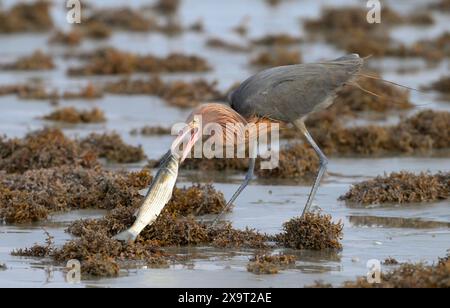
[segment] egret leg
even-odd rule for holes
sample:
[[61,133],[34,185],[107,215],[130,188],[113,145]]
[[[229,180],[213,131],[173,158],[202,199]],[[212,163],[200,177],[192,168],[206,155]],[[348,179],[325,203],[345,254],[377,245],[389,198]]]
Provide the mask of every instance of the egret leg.
[[308,142],[312,147],[318,156],[320,161],[319,170],[310,193],[306,204],[303,210],[302,217],[308,212],[311,206],[316,194],[321,181],[326,170],[327,170],[328,160],[314,140],[306,128],[306,127],[302,119],[298,121],[294,122],[294,124],[302,133],[306,138]]
[[244,181],[238,189],[233,195],[231,199],[229,200],[227,204],[221,212],[221,213],[217,215],[211,226],[214,227],[223,215],[238,197],[242,192],[248,185],[252,179],[253,178],[256,160],[256,157],[251,157],[249,163],[249,168],[246,176]]

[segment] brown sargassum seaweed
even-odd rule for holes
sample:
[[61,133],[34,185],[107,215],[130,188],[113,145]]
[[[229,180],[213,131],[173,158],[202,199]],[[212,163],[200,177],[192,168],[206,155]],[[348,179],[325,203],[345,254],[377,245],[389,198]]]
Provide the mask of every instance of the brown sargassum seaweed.
[[119,204],[127,204],[141,199],[137,191],[150,184],[152,177],[148,171],[134,173],[106,171],[99,167],[89,169],[78,166],[65,165],[65,166],[45,169],[29,170],[22,174],[0,174],[0,219],[10,223],[28,223],[47,219],[52,213],[71,210],[91,208],[108,209],[113,209]]
[[106,118],[104,114],[100,109],[96,108],[89,110],[78,110],[73,107],[67,107],[58,109],[43,117],[44,120],[48,120],[52,121],[68,123],[72,124],[87,123],[101,123],[106,121]]
[[162,135],[170,135],[171,133],[171,128],[167,127],[157,126],[145,126],[138,129],[132,129],[130,132],[131,135],[153,136]]
[[[348,281],[338,287],[351,288],[450,288],[450,265],[449,256],[439,259],[438,262],[432,265],[428,265],[421,263],[416,264],[408,263],[398,264],[395,259],[387,259],[389,265],[395,266],[396,268],[389,271],[381,273],[381,283],[377,284],[369,284],[366,277],[360,277],[354,281]],[[320,281],[309,287],[314,288],[332,288],[333,285],[324,283]]]
[[302,42],[302,39],[298,37],[293,36],[286,33],[282,33],[278,34],[269,34],[265,36],[252,40],[253,45],[272,46],[288,46],[298,44]]
[[93,152],[97,153],[98,157],[104,158],[108,161],[118,163],[133,163],[143,161],[146,157],[146,156],[141,146],[134,146],[126,144],[122,139],[119,134],[112,132],[114,133],[105,133],[101,134],[97,133],[92,133],[79,141],[81,147],[92,151]]
[[66,165],[79,166],[89,168],[98,166],[97,157],[104,158],[112,162],[125,163],[139,162],[145,159],[145,155],[141,147],[137,147],[125,144],[118,134],[114,133],[104,134],[98,134],[94,133],[80,140],[73,140],[67,137],[58,129],[51,129],[48,128],[30,133],[22,139],[8,139],[4,137],[0,137],[0,170],[4,170],[8,173],[22,173],[28,170],[36,169],[57,167]]
[[445,76],[440,79],[434,82],[430,85],[426,87],[423,88],[426,90],[433,90],[437,91],[441,94],[444,99],[450,99],[450,76]]
[[251,259],[247,266],[247,271],[251,272],[255,274],[277,274],[280,270],[291,267],[291,266],[295,265],[296,256],[291,255],[278,254],[280,255],[256,255]]
[[50,70],[55,68],[55,66],[52,57],[46,54],[39,50],[30,55],[22,57],[12,63],[4,64],[0,65],[0,69],[5,70],[21,70],[25,71],[44,70]]
[[110,83],[105,86],[105,91],[109,93],[118,94],[123,94],[132,95],[136,94],[147,95],[154,95],[160,97],[165,100],[171,105],[184,108],[197,106],[202,102],[221,100],[226,96],[217,89],[217,82],[210,82],[200,79],[189,82],[182,81],[164,82],[158,77],[154,77],[148,80],[132,80],[126,79],[116,82]]
[[398,173],[392,173],[388,176],[379,177],[353,185],[349,191],[344,195],[340,197],[340,200],[344,200],[352,204],[358,204],[367,205],[371,204],[396,203],[430,202],[449,198],[450,192],[450,173],[442,173],[434,174],[425,173],[415,174],[407,172],[402,172]]
[[401,265],[393,270],[381,273],[381,284],[370,284],[367,282],[367,278],[363,277],[359,278],[355,281],[344,283],[343,287],[350,288],[450,288],[450,263],[448,256],[439,260],[437,264],[429,265],[419,263],[415,264],[406,263]]
[[326,8],[319,19],[305,21],[305,28],[313,35],[320,34],[330,43],[349,52],[358,53],[362,56],[372,56],[381,57],[385,56],[404,57],[421,57],[429,61],[439,61],[448,55],[448,48],[445,48],[449,42],[444,36],[433,41],[427,40],[420,41],[408,46],[397,42],[392,39],[388,32],[392,26],[407,24],[431,24],[434,22],[433,17],[426,13],[416,14],[409,16],[401,16],[388,7],[383,7],[381,14],[383,14],[383,24],[371,24],[366,22],[366,17],[367,12],[363,9],[358,7],[349,7],[347,8]]
[[53,21],[50,12],[50,2],[38,0],[30,3],[17,3],[7,11],[0,9],[0,33],[34,32],[42,32],[47,31],[53,28]]
[[343,236],[343,225],[341,221],[334,223],[330,215],[311,212],[304,215],[306,216],[294,218],[283,224],[283,232],[275,236],[276,241],[285,247],[296,249],[302,249],[317,250],[330,249],[339,250],[343,248],[340,242]]
[[113,48],[106,48],[97,50],[91,53],[78,56],[88,63],[77,68],[69,68],[68,75],[79,76],[102,75],[108,75],[129,74],[137,72],[148,73],[163,73],[178,72],[204,72],[210,70],[210,67],[206,60],[200,57],[193,55],[175,54],[171,54],[166,57],[162,58],[151,55],[147,55],[143,56],[117,50]]
[[298,51],[291,51],[283,47],[276,47],[274,50],[264,51],[256,55],[250,62],[251,65],[264,68],[279,66],[298,64],[302,63],[302,54]]

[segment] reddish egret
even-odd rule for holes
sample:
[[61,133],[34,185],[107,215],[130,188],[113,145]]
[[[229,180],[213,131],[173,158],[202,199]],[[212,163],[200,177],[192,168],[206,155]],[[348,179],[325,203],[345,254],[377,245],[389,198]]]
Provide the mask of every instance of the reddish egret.
[[[191,152],[192,148],[201,136],[193,116],[197,114],[202,116],[203,123],[216,122],[225,128],[227,122],[237,122],[244,123],[259,118],[291,123],[303,134],[318,156],[320,163],[320,167],[303,211],[302,216],[309,210],[314,199],[322,178],[327,168],[328,160],[310,134],[304,124],[306,117],[312,113],[325,109],[331,105],[338,90],[353,81],[360,71],[365,61],[356,54],[352,54],[334,60],[315,63],[284,66],[265,70],[251,77],[245,81],[233,92],[229,96],[230,107],[218,104],[207,104],[195,110],[188,120],[188,125],[174,142],[174,146],[178,146],[188,136],[189,144],[183,149],[182,160]],[[251,158],[247,175],[243,183],[228,203],[226,208],[216,219],[214,223],[220,218],[222,214],[236,199],[252,179],[255,165],[255,159]]]

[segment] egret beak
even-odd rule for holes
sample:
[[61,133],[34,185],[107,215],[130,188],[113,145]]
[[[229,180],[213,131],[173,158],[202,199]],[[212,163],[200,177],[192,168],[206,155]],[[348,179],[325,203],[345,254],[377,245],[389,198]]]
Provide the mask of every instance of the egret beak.
[[[180,163],[184,161],[190,153],[192,149],[201,136],[201,132],[196,122],[193,121],[181,131],[178,137],[173,141],[171,149],[172,153],[176,154],[181,157]],[[180,145],[184,145],[182,150],[181,155],[179,155],[180,149]]]

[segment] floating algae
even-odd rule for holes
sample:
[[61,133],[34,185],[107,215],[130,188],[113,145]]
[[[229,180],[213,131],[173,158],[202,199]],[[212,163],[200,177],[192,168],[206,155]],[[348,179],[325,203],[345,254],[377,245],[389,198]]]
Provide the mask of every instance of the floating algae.
[[146,136],[163,135],[171,135],[171,128],[159,126],[145,126],[143,127],[138,129],[134,129],[130,131],[130,134],[135,136],[138,135]]
[[357,154],[368,155],[379,154],[408,153],[423,154],[428,153],[433,150],[445,149],[450,147],[450,113],[443,111],[424,110],[408,118],[402,119],[399,124],[392,126],[377,126],[373,125],[347,128],[338,123],[334,123],[332,129],[320,127],[313,127],[309,130],[325,153],[332,155],[337,154]]
[[217,89],[217,82],[209,82],[202,79],[198,79],[191,82],[179,81],[174,81],[165,83],[158,77],[154,77],[148,80],[134,80],[124,79],[117,82],[109,83],[105,87],[105,91],[109,93],[133,95],[135,94],[156,95],[167,101],[171,105],[181,107],[193,107],[199,105],[200,103],[208,101],[223,100],[225,95]]
[[[346,7],[342,8],[327,8],[323,9],[320,18],[308,20],[303,24],[308,31],[313,31],[334,34],[340,31],[347,31],[347,33],[354,29],[360,29],[368,31],[376,31],[378,25],[368,23],[366,19],[367,12],[365,9],[358,7]],[[401,24],[403,21],[402,17],[388,7],[384,6],[381,12],[383,16],[383,22],[382,26],[389,26]]]
[[298,51],[290,51],[286,49],[279,47],[272,51],[264,51],[260,53],[253,58],[250,63],[251,65],[261,67],[271,67],[289,65],[300,64],[302,61],[302,54]]
[[103,93],[102,90],[96,87],[91,83],[89,83],[86,87],[82,88],[79,92],[74,92],[66,91],[62,96],[62,98],[66,100],[77,99],[88,99],[86,100],[97,99],[103,97]]
[[4,137],[0,137],[0,170],[4,170],[8,173],[22,173],[28,170],[35,169],[57,167],[66,165],[79,166],[90,168],[98,165],[97,157],[104,158],[111,162],[126,163],[138,162],[145,159],[145,155],[141,147],[137,147],[125,144],[118,134],[114,133],[108,134],[92,134],[81,140],[73,140],[68,138],[58,129],[45,129],[30,133],[22,139],[7,139]]
[[423,88],[426,90],[434,90],[440,93],[444,99],[450,99],[450,76],[444,76],[430,85],[426,87]]
[[63,166],[68,165],[75,167],[80,166],[90,168],[98,165],[95,152],[86,149],[82,147],[75,141],[68,138],[58,129],[44,129],[28,134],[22,139],[8,139],[0,137],[0,170],[4,170],[8,173],[22,173],[28,170]]
[[121,137],[116,133],[106,133],[102,134],[92,133],[85,138],[80,140],[80,146],[85,149],[89,150],[96,153],[100,158],[104,158],[111,162],[120,163],[130,163],[139,162],[145,159],[146,156],[141,146],[137,147],[131,145],[125,144]]
[[75,46],[79,45],[82,41],[83,38],[83,34],[78,30],[72,30],[69,32],[56,31],[49,39],[49,43],[54,44],[64,45],[71,46]]
[[225,50],[231,52],[248,52],[252,49],[250,47],[231,42],[229,42],[219,38],[209,38],[206,43],[207,46],[211,48],[220,49]]
[[407,172],[402,172],[398,173],[392,173],[388,176],[378,177],[372,180],[365,181],[352,186],[350,190],[338,199],[354,204],[368,205],[372,204],[393,203],[432,202],[433,201],[447,199],[450,195],[450,173],[439,173],[434,175],[427,173],[421,173],[417,175]]
[[30,248],[20,249],[16,250],[11,253],[11,255],[15,256],[30,257],[35,257],[44,258],[49,257],[53,254],[55,250],[54,245],[54,237],[50,235],[49,231],[44,230],[45,236],[46,234],[45,246],[41,245],[35,245]]
[[47,31],[54,27],[50,12],[50,3],[46,1],[38,1],[29,3],[21,3],[15,4],[12,8],[7,11],[0,9],[0,33],[34,32],[42,32]]
[[176,13],[179,8],[180,4],[180,0],[158,0],[153,7],[153,9],[154,9],[161,13],[166,14],[172,14]]
[[220,214],[226,205],[224,195],[220,192],[216,191],[212,185],[208,184],[209,185],[194,185],[190,187],[178,188],[174,189],[171,201],[166,206],[167,210],[182,216],[193,215],[198,216],[208,214]]
[[278,254],[280,255],[256,255],[252,258],[247,266],[247,271],[257,274],[277,274],[281,270],[289,267],[295,265],[296,257],[291,255]]
[[25,71],[44,70],[50,70],[55,68],[55,66],[52,57],[48,55],[43,53],[42,51],[38,50],[29,56],[21,57],[16,61],[12,63],[4,64],[0,66],[0,69],[5,70],[21,70]]
[[39,100],[49,100],[52,102],[57,102],[60,98],[60,97],[57,91],[48,91],[42,84],[36,83],[31,84],[19,84],[3,86],[0,86],[0,95],[17,95],[20,99]]
[[146,55],[142,56],[127,52],[120,51],[114,48],[107,48],[97,50],[91,53],[80,55],[79,57],[89,62],[81,67],[73,68],[69,68],[68,74],[74,76],[108,75],[129,74],[139,72],[143,73],[198,72],[210,71],[210,67],[206,60],[200,57],[193,55],[175,54],[170,54],[165,57],[159,57],[151,55]]
[[83,19],[82,26],[88,28],[93,26],[107,28],[117,30],[140,32],[146,32],[154,29],[157,23],[152,19],[148,18],[138,11],[128,8],[109,8],[107,9],[95,9],[90,12],[87,17]]
[[65,108],[58,109],[43,117],[43,119],[52,121],[70,123],[70,124],[89,123],[101,123],[106,121],[106,118],[104,114],[100,109],[96,108],[89,110],[78,110],[72,107],[67,107]]
[[316,250],[331,249],[338,250],[342,249],[342,245],[340,242],[343,236],[343,225],[341,221],[334,223],[330,215],[327,215],[319,213],[306,213],[304,217],[300,217],[294,218],[283,224],[283,232],[275,236],[275,240],[280,244],[286,247],[296,249],[305,249]]
[[138,191],[148,186],[152,178],[148,170],[136,173],[118,172],[107,171],[100,168],[90,169],[68,165],[68,166],[47,169],[31,170],[21,174],[0,174],[0,188],[1,192],[0,199],[0,219],[10,223],[21,223],[32,222],[47,219],[52,213],[64,211],[90,208],[111,209],[120,204],[127,204],[140,201],[142,198]]
[[429,8],[437,10],[446,12],[450,12],[450,0],[442,0],[440,1],[435,3],[429,4]]
[[418,264],[410,264],[408,263],[402,264],[397,268],[391,271],[381,273],[381,282],[378,284],[370,284],[365,277],[359,278],[355,281],[343,283],[343,287],[350,288],[450,288],[450,260],[443,258],[436,264],[432,265]]
[[319,168],[319,160],[316,154],[312,148],[310,148],[304,144],[297,143],[297,144],[290,145],[283,149],[279,153],[279,166],[274,169],[257,169],[257,175],[261,178],[270,178],[293,179],[304,179],[313,177]]
[[409,46],[393,41],[389,35],[388,30],[393,26],[405,24],[414,24],[429,25],[434,22],[430,15],[425,13],[408,16],[401,16],[387,7],[383,7],[381,14],[383,14],[383,24],[371,24],[366,22],[366,16],[367,12],[364,9],[356,7],[351,7],[347,8],[326,8],[319,19],[311,20],[307,20],[304,25],[307,30],[313,35],[320,34],[329,42],[333,44],[337,47],[353,53],[358,53],[362,56],[372,56],[381,57],[385,56],[404,57],[422,57],[430,61],[440,61],[445,55],[445,48],[438,49],[435,43],[429,42],[428,44],[424,41],[415,43]]
[[390,266],[394,265],[398,265],[400,264],[396,259],[392,257],[389,257],[383,261],[382,264],[385,265]]
[[98,22],[94,21],[89,23],[82,28],[84,36],[94,40],[102,40],[107,39],[112,35],[110,27],[100,22]]
[[298,44],[302,41],[300,38],[286,34],[282,33],[284,34],[271,34],[252,40],[253,45],[274,46],[286,46]]

